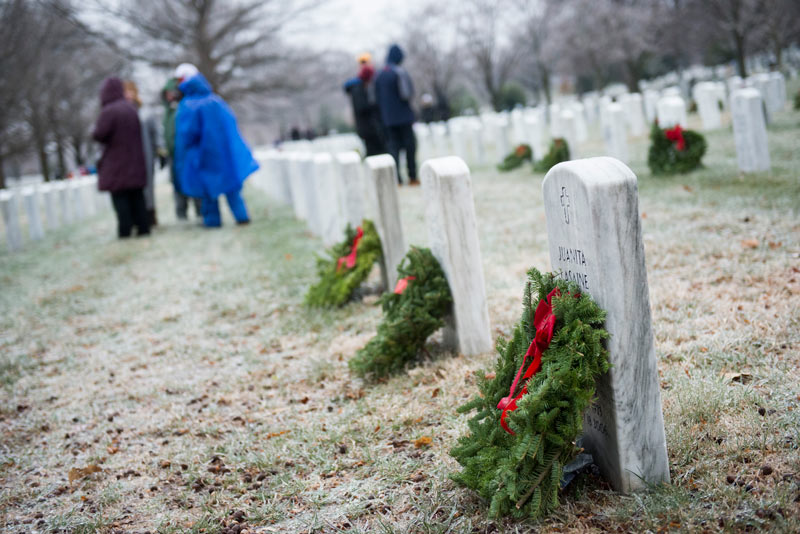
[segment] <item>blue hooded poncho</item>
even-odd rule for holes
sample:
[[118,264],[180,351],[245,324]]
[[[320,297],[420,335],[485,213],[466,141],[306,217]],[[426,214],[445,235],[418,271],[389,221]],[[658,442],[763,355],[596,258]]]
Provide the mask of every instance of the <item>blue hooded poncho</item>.
[[175,156],[176,172],[183,193],[192,197],[217,197],[221,194],[229,193],[240,190],[246,178],[259,167],[250,150],[239,133],[236,120],[231,109],[220,97],[212,92],[210,84],[202,75],[198,74],[180,84],[179,89],[184,95],[178,107],[176,122]]

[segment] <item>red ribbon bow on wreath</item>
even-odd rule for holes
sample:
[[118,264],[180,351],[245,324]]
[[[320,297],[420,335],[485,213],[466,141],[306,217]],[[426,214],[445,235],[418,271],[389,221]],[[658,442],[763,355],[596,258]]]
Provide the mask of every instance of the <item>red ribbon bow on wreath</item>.
[[336,269],[338,273],[343,263],[348,269],[352,269],[355,266],[357,254],[357,249],[360,242],[363,236],[363,229],[359,226],[351,247],[351,252],[346,256],[340,257],[337,262],[337,267]]
[[685,140],[683,134],[683,130],[678,123],[674,128],[665,130],[665,134],[667,139],[671,141],[675,142],[675,146],[678,151],[684,151],[686,147]]
[[[522,379],[527,380],[536,374],[541,368],[542,353],[548,348],[553,336],[556,319],[552,309],[552,296],[562,296],[558,286],[547,295],[546,299],[539,301],[534,317],[535,336],[524,356],[523,361],[510,388],[509,395],[500,400],[496,408],[503,410],[501,417],[501,425],[509,434],[516,434],[507,426],[506,419],[508,413],[517,409],[517,401],[527,392],[527,385],[523,386],[520,392],[515,396],[515,392],[522,374]],[[523,374],[522,373],[527,361],[532,356],[533,360]]]
[[409,282],[416,279],[416,276],[410,275],[405,277],[398,280],[394,289],[394,294],[400,295],[405,291],[408,286]]

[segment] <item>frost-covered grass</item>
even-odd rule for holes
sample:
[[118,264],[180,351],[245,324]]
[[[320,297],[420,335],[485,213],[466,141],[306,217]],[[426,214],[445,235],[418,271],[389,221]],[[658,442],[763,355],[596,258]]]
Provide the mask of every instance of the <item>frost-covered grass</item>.
[[[168,189],[159,190],[161,227],[148,239],[117,242],[110,213],[52,236],[16,255],[0,254],[0,528],[10,532],[219,532],[240,510],[253,532],[516,532],[535,530],[573,532],[800,530],[800,417],[800,112],[785,113],[770,129],[773,172],[740,177],[730,131],[711,132],[705,170],[683,176],[652,178],[645,165],[646,138],[631,145],[638,177],[672,484],[632,496],[615,495],[598,477],[586,476],[566,490],[561,510],[541,524],[493,521],[486,518],[486,503],[449,481],[447,474],[458,467],[446,453],[466,427],[455,408],[476,392],[474,375],[493,363],[494,354],[468,358],[432,348],[433,359],[383,383],[368,386],[350,377],[345,361],[373,335],[381,312],[371,299],[332,311],[304,310],[301,298],[314,276],[314,255],[321,247],[285,209],[270,203],[256,190],[246,191],[254,224],[211,231],[174,221]],[[549,268],[540,176],[525,169],[502,175],[486,168],[474,171],[474,190],[493,335],[509,334],[518,316],[526,268]],[[404,226],[409,243],[427,244],[420,188],[401,189]],[[68,472],[94,464],[103,470],[69,483]],[[430,446],[415,447],[414,439],[432,437]],[[602,150],[590,144],[584,156]]]

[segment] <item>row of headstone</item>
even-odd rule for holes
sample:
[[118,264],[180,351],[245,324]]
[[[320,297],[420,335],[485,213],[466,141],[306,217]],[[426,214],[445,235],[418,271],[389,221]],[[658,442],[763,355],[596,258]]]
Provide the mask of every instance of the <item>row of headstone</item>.
[[52,231],[94,215],[99,211],[109,209],[111,204],[107,193],[97,191],[97,176],[89,176],[62,181],[48,182],[11,189],[0,190],[0,206],[8,250],[13,252],[22,249],[26,234],[29,241],[41,240],[47,231]]
[[[568,161],[551,168],[542,185],[552,269],[562,278],[576,283],[606,311],[607,347],[611,370],[597,381],[596,400],[585,413],[582,446],[592,453],[595,462],[614,488],[625,493],[670,480],[650,307],[636,176],[624,163],[610,157]],[[429,246],[444,270],[455,302],[444,332],[444,341],[454,349],[468,355],[488,353],[492,348],[487,300],[469,167],[458,157],[445,157],[426,161],[420,169]],[[396,283],[396,268],[407,250],[402,227],[395,162],[389,155],[371,156],[362,165],[357,155],[349,153],[330,158],[314,158],[312,166],[296,166],[300,173],[314,172],[316,165],[328,165],[330,159],[337,161],[341,180],[336,182],[339,196],[349,199],[338,204],[333,197],[324,198],[327,204],[358,213],[371,212],[382,241],[388,289]],[[306,187],[305,177],[291,172],[301,154],[261,153],[264,174],[257,177],[256,184],[280,201],[290,204],[270,182],[289,180],[292,199]],[[611,108],[611,116],[622,113],[620,103]]]
[[[262,168],[254,176],[254,184],[277,200],[292,207],[296,218],[306,222],[310,231],[320,237],[327,247],[342,240],[346,224],[357,227],[364,217],[372,218],[382,242],[383,263],[381,267],[384,286],[390,290],[397,283],[397,268],[407,252],[398,197],[398,181],[394,159],[386,154],[366,158],[363,164],[357,153],[351,151],[337,154],[266,151],[255,152]],[[480,354],[492,349],[485,288],[469,170],[463,160],[451,157],[427,161],[421,168],[421,181],[426,203],[426,219],[429,230],[430,248],[445,272],[454,297],[453,313],[445,329],[445,343],[465,354]]]

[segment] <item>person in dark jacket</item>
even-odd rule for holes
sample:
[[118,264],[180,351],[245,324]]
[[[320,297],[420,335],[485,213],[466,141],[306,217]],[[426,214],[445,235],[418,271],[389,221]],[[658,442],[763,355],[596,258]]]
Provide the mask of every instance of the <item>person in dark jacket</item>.
[[198,74],[180,83],[179,89],[184,95],[177,112],[175,157],[177,174],[182,191],[189,196],[202,198],[203,224],[208,227],[220,227],[221,223],[218,198],[221,194],[225,195],[237,224],[248,224],[250,220],[241,192],[245,179],[259,167],[241,136],[233,112],[219,96],[213,93],[210,85],[202,74]]
[[98,188],[102,191],[110,191],[118,222],[118,234],[120,238],[130,237],[134,225],[138,236],[149,235],[150,228],[143,191],[147,184],[147,175],[142,140],[141,126],[136,108],[124,98],[123,82],[119,78],[111,77],[104,81],[100,93],[102,108],[92,134],[94,140],[104,145],[103,153],[98,163]]
[[401,184],[400,175],[399,158],[401,149],[405,151],[408,174],[410,185],[418,185],[415,154],[416,148],[416,141],[412,125],[416,119],[410,104],[413,98],[414,89],[412,81],[407,72],[401,66],[404,55],[399,46],[395,44],[390,47],[386,60],[386,64],[376,79],[375,84],[376,99],[379,107],[382,120],[385,128],[387,149],[395,160],[398,171],[398,180]]
[[176,215],[179,220],[188,220],[189,202],[193,203],[196,216],[200,217],[202,212],[199,198],[190,199],[180,189],[175,170],[174,158],[175,146],[175,120],[181,95],[178,89],[179,82],[177,78],[173,77],[166,82],[161,94],[164,111],[162,125],[164,140],[164,146],[169,162],[170,177],[173,188],[173,194],[175,205]]
[[358,75],[344,83],[344,90],[350,97],[357,134],[364,142],[367,156],[371,156],[386,153],[383,135],[383,128],[375,98],[374,84],[372,83],[374,76],[374,69],[370,62],[369,54],[363,54],[359,59],[360,67]]
[[159,134],[158,127],[154,116],[143,109],[143,105],[138,93],[138,86],[131,80],[125,80],[123,83],[125,98],[137,108],[139,115],[147,176],[147,185],[144,190],[146,208],[148,213],[148,217],[151,228],[157,226],[157,218],[155,198],[155,163],[158,156],[163,150],[162,138]]

